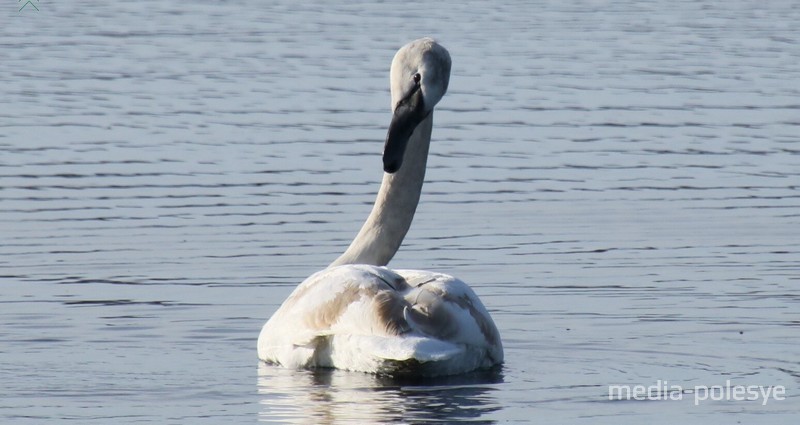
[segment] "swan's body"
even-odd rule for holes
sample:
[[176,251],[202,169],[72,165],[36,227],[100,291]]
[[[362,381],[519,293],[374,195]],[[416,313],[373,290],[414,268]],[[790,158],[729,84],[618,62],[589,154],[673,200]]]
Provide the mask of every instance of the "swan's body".
[[503,362],[503,351],[498,331],[486,309],[468,285],[452,276],[417,270],[391,270],[385,267],[397,251],[411,224],[423,184],[432,126],[433,108],[446,91],[449,80],[450,58],[447,51],[431,39],[425,38],[410,43],[399,50],[392,63],[391,76],[393,118],[388,133],[383,157],[385,174],[373,210],[349,249],[328,267],[302,282],[263,327],[258,342],[259,359],[293,368],[328,367],[375,373],[408,374],[427,376],[455,374],[492,366]]

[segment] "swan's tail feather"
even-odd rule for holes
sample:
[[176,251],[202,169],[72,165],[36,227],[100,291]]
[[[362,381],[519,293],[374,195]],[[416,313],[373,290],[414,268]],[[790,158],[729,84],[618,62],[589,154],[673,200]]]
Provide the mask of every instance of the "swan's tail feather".
[[443,362],[459,356],[463,353],[463,348],[458,345],[426,337],[410,336],[400,338],[369,335],[337,335],[331,338],[330,362],[335,368],[375,373],[402,374],[418,370],[421,365]]
[[425,362],[446,360],[460,353],[461,349],[458,345],[430,338],[420,337],[406,337],[402,338],[392,337],[360,336],[357,338],[364,351],[370,353],[375,356],[387,360],[396,360],[401,361],[414,359],[420,362]]

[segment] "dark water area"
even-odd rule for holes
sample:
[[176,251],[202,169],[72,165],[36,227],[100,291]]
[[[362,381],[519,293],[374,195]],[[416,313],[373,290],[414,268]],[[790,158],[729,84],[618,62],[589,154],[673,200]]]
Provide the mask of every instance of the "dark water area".
[[[792,2],[512,2],[504,4],[450,2],[322,3],[302,7],[292,2],[78,2],[39,2],[37,12],[9,2],[0,14],[0,385],[0,423],[36,423],[71,420],[80,423],[410,423],[467,421],[477,423],[790,423],[800,410],[800,181],[800,9]],[[347,246],[368,213],[382,174],[380,155],[389,118],[388,68],[394,53],[405,41],[431,35],[449,49],[454,62],[449,91],[437,108],[426,184],[412,229],[390,267],[441,271],[468,281],[490,311],[503,337],[507,363],[499,370],[437,381],[405,382],[341,371],[294,371],[258,364],[255,346],[260,327],[298,283],[336,258]],[[769,388],[773,396],[748,400],[700,398],[700,389],[727,386]],[[608,396],[613,385],[652,387],[651,400]]]

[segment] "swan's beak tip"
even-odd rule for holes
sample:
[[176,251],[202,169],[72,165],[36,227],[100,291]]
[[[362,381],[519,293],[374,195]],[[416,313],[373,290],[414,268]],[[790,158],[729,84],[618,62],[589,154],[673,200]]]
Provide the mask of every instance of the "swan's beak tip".
[[384,171],[389,174],[392,174],[398,171],[402,162],[395,160],[393,161],[384,161]]

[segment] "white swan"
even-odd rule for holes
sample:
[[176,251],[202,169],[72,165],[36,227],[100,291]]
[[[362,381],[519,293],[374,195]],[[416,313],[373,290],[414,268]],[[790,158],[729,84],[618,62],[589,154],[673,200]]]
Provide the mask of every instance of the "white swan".
[[391,91],[393,115],[385,143],[383,159],[385,173],[373,209],[357,236],[346,251],[327,268],[311,276],[299,285],[263,327],[258,340],[258,356],[262,360],[292,368],[332,367],[363,372],[423,376],[456,374],[493,366],[503,361],[503,349],[497,328],[484,306],[467,284],[449,275],[415,270],[391,270],[384,267],[396,253],[411,224],[423,184],[431,132],[434,107],[447,90],[451,61],[447,50],[430,38],[422,38],[403,46],[394,57],[391,68]]

